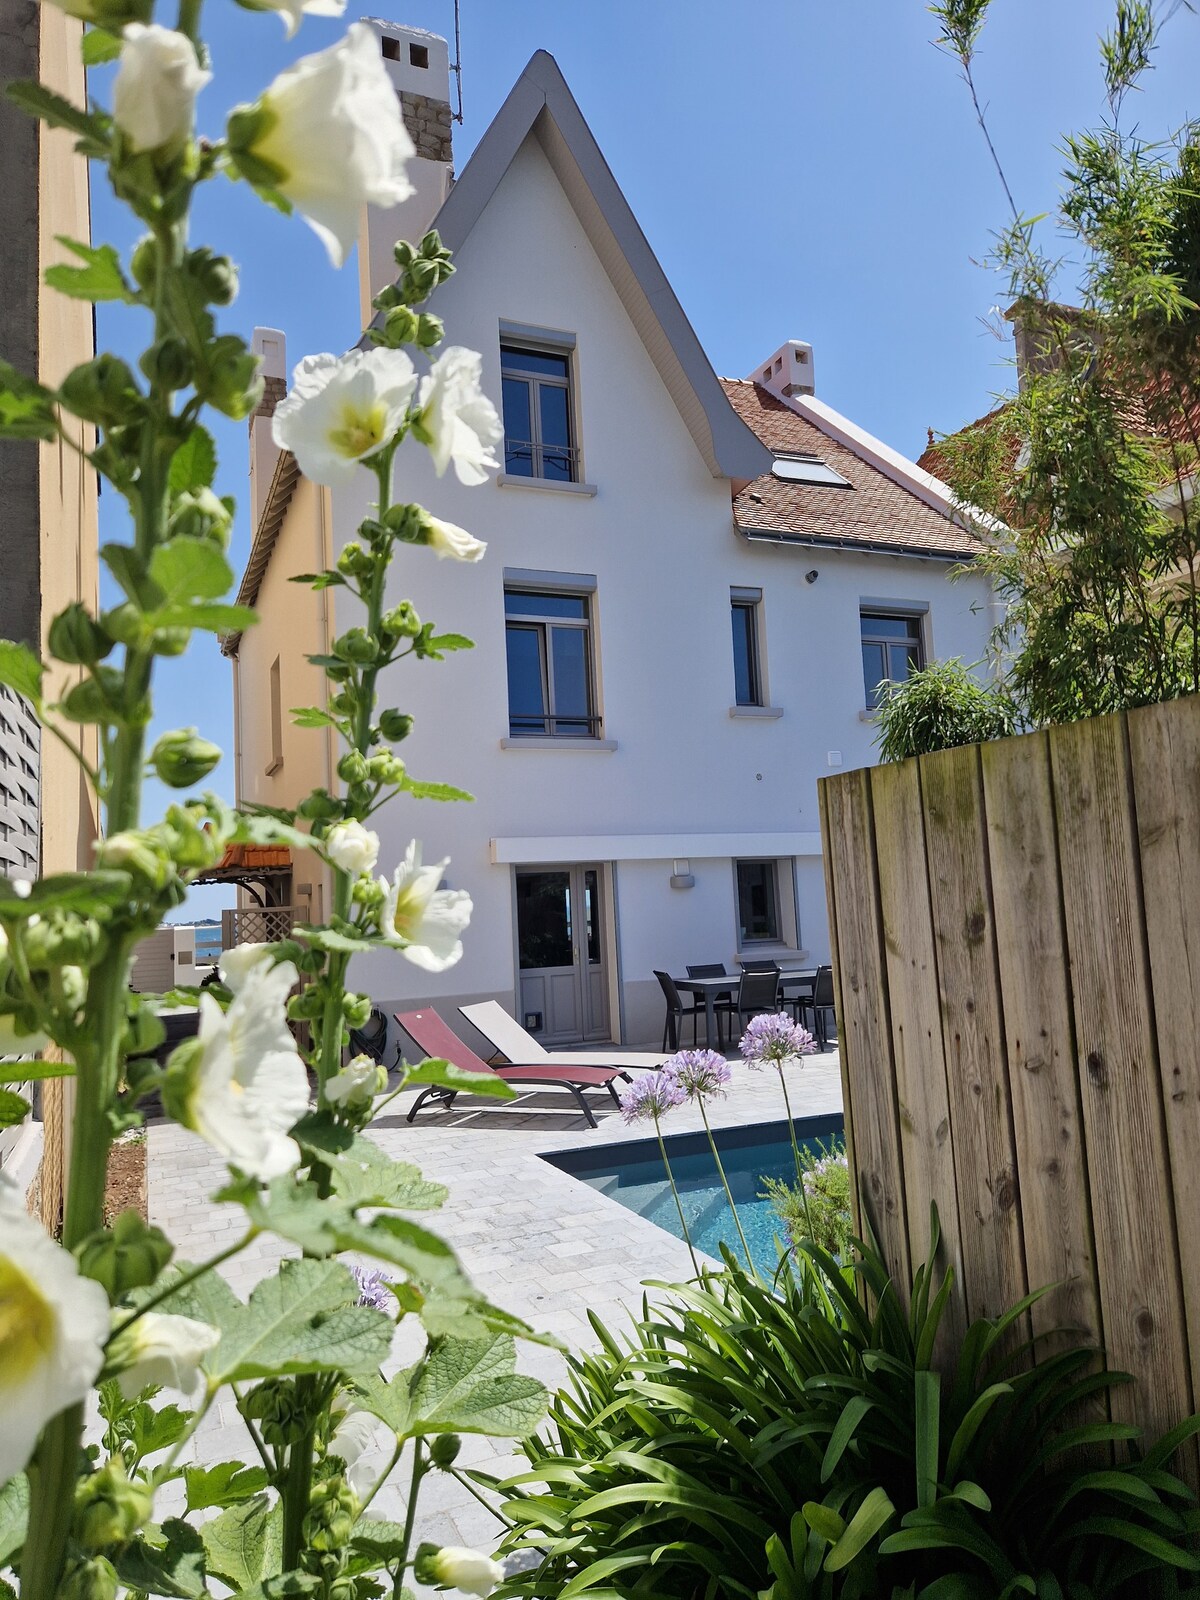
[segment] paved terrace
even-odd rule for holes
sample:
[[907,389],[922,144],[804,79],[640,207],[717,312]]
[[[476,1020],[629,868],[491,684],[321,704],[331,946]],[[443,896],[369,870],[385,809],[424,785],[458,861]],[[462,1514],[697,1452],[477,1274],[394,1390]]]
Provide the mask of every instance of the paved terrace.
[[[404,1119],[416,1091],[400,1094],[369,1132],[393,1158],[410,1160],[450,1190],[445,1208],[425,1219],[453,1245],[474,1281],[495,1302],[578,1350],[596,1344],[587,1311],[618,1327],[641,1305],[641,1284],[648,1279],[685,1280],[692,1270],[685,1244],[539,1157],[539,1153],[646,1138],[647,1125],[627,1128],[606,1093],[588,1095],[600,1127],[590,1130],[565,1093],[532,1092],[499,1108],[461,1096],[453,1111],[423,1110],[411,1127]],[[222,1164],[197,1137],[173,1124],[155,1124],[148,1131],[149,1218],[166,1229],[182,1260],[200,1261],[228,1244],[245,1222],[238,1207],[210,1202],[226,1175]],[[442,1544],[463,1544],[491,1550],[499,1531],[496,1520],[450,1477],[435,1473],[424,1482],[418,1525],[421,1537]],[[717,1128],[781,1120],[785,1111],[774,1071],[751,1072],[737,1063],[729,1097],[710,1106],[710,1119]],[[799,1117],[841,1110],[841,1087],[836,1050],[810,1057],[788,1080],[793,1112]],[[253,1459],[253,1448],[231,1398],[215,1407],[189,1448],[196,1460]],[[261,1240],[221,1269],[243,1298],[287,1251],[273,1241]],[[466,1436],[458,1466],[498,1470],[513,1458],[502,1442]],[[564,1373],[560,1355],[537,1345],[520,1347],[519,1365],[553,1387]],[[688,1105],[672,1113],[664,1126],[669,1134],[703,1129],[698,1111]],[[372,1514],[395,1518],[401,1511],[400,1493],[390,1484],[372,1504]],[[420,1332],[400,1328],[393,1354],[397,1365],[413,1360]]]

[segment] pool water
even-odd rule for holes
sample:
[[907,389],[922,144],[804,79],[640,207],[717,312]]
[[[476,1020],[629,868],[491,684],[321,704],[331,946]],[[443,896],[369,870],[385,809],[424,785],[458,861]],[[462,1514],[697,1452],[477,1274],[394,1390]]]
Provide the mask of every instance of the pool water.
[[[795,1181],[795,1164],[785,1121],[715,1131],[715,1140],[752,1257],[760,1271],[773,1274],[778,1260],[776,1237],[782,1237],[782,1226],[771,1201],[761,1198],[763,1176]],[[547,1154],[543,1158],[680,1239],[683,1231],[656,1139]],[[719,1260],[721,1242],[740,1255],[740,1241],[709,1145],[703,1133],[666,1136],[665,1143],[692,1243],[699,1249]],[[844,1131],[841,1114],[794,1120],[798,1143],[816,1153]]]

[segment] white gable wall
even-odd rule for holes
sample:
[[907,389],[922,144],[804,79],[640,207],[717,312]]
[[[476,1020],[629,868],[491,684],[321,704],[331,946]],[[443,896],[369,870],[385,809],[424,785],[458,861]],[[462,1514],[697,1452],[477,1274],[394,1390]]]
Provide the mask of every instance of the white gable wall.
[[[487,558],[471,568],[406,549],[396,558],[388,603],[410,597],[422,617],[475,638],[477,649],[437,663],[405,663],[384,676],[382,699],[414,714],[416,729],[401,751],[415,776],[449,781],[480,796],[474,806],[399,802],[377,818],[385,863],[396,861],[413,834],[424,841],[426,858],[452,857],[446,881],[471,892],[476,907],[462,964],[436,977],[396,957],[359,958],[353,979],[389,1010],[434,999],[450,1016],[457,1001],[488,996],[516,1005],[512,861],[614,861],[621,990],[613,986],[612,1028],[634,1043],[660,1034],[662,1007],[652,969],[737,958],[733,856],[778,855],[784,892],[796,867],[800,947],[815,963],[828,957],[815,785],[835,750],[846,767],[872,760],[871,729],[865,721],[857,610],[862,598],[930,604],[932,644],[938,654],[980,658],[990,624],[987,587],[981,577],[947,585],[947,563],[748,543],[733,531],[729,481],[711,477],[535,139],[529,138],[457,256],[458,272],[435,301],[453,341],[483,352],[485,387],[500,401],[500,319],[574,334],[582,472],[595,496],[490,483],[467,491],[449,474],[439,483],[420,448],[407,445],[398,458],[397,491],[489,540]],[[504,568],[594,575],[593,635],[604,737],[616,750],[500,748],[508,733],[503,596]],[[733,718],[730,585],[763,588],[767,682],[779,719]],[[339,549],[368,510],[369,478],[334,498],[335,536]],[[670,888],[675,858],[687,858],[695,888]],[[338,626],[349,625],[349,602],[338,596]],[[614,844],[612,836],[638,836],[637,846]]]

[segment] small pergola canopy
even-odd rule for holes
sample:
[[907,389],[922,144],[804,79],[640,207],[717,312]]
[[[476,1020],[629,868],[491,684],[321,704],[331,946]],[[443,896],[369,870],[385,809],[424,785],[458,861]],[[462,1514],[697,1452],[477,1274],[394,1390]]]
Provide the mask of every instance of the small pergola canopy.
[[287,890],[292,874],[292,855],[289,847],[276,845],[231,844],[226,847],[220,862],[193,881],[198,884],[232,884],[244,889],[262,907],[281,906],[287,903]]

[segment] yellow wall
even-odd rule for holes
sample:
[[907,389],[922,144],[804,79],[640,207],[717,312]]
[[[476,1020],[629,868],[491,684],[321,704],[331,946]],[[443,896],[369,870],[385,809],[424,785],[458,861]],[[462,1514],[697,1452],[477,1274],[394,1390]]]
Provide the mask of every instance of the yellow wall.
[[[95,606],[98,582],[96,473],[62,441],[39,446],[39,471],[42,613],[43,639],[51,618],[73,599]],[[42,872],[70,870],[92,865],[96,825],[95,805],[80,770],[57,739],[42,735]],[[42,268],[71,257],[55,239],[58,234],[85,241],[90,240],[90,213],[87,163],[75,153],[72,134],[42,126],[40,135],[39,256]],[[94,350],[91,306],[41,287],[39,294],[39,375],[44,383],[56,385],[73,366],[90,358]],[[41,79],[76,103],[85,103],[86,89],[80,55],[82,24],[53,6],[40,7]],[[60,676],[48,680],[48,699],[57,698],[66,684],[80,676],[79,669],[60,669]],[[96,752],[95,730],[70,730],[82,740],[84,753],[94,764]],[[94,431],[71,421],[78,445],[90,449]]]
[[[325,675],[306,660],[307,655],[324,653],[332,633],[333,589],[319,592],[289,581],[293,575],[323,569],[331,564],[329,493],[300,477],[288,508],[255,603],[261,620],[242,635],[234,665],[238,803],[292,808],[315,787],[336,789],[334,737],[330,730],[297,729],[288,716],[291,708],[325,704]],[[313,885],[313,915],[324,915],[328,906],[324,866],[314,858],[294,864],[293,883]],[[271,668],[279,659],[281,764],[272,771]]]

